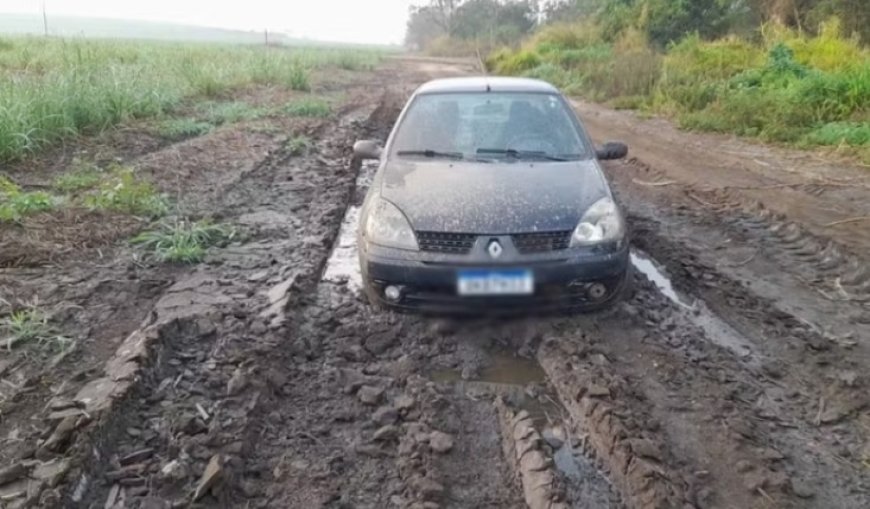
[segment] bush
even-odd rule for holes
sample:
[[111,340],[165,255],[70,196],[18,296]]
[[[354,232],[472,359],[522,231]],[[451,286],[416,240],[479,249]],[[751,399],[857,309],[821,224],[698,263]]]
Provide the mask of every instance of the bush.
[[760,45],[732,36],[713,41],[705,41],[695,34],[669,46],[664,55],[650,48],[642,31],[626,26],[608,43],[605,30],[587,24],[553,25],[544,28],[528,40],[521,50],[502,49],[490,55],[487,62],[489,68],[501,74],[520,74],[550,81],[568,93],[608,102],[616,107],[645,107],[675,116],[684,128],[726,132],[803,145],[811,144],[865,146],[870,106],[870,53],[855,40],[841,37],[838,24],[832,20],[814,37],[772,26],[764,27]]
[[515,76],[520,75],[538,66],[542,63],[540,56],[533,51],[527,50],[521,50],[511,55],[503,54],[503,58],[495,62],[495,70],[498,74]]

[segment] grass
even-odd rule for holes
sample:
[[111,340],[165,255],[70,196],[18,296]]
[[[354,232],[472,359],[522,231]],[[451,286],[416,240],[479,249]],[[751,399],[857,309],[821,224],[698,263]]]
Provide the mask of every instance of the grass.
[[235,235],[235,231],[227,226],[213,224],[207,221],[193,222],[179,221],[174,223],[161,223],[157,229],[141,233],[132,240],[133,244],[141,246],[151,252],[156,259],[162,262],[185,263],[196,263],[203,259],[208,248],[231,240]]
[[587,22],[549,26],[539,31],[518,49],[502,49],[487,57],[487,66],[496,73],[526,75],[550,81],[568,93],[607,103],[616,108],[628,108],[672,116],[686,129],[734,133],[802,147],[825,146],[844,147],[855,155],[866,158],[870,148],[870,50],[840,33],[838,22],[831,20],[824,24],[816,36],[771,26],[763,27],[759,41],[748,41],[732,36],[708,42],[692,34],[667,48],[665,52],[653,50],[638,29],[625,29],[617,40],[608,42],[603,29]]
[[851,146],[870,146],[870,123],[866,122],[862,123],[856,122],[831,122],[809,132],[806,136],[806,143],[810,144],[834,146],[848,145]]
[[3,177],[0,177],[0,222],[15,222],[20,220],[23,216],[54,209],[56,205],[56,201],[54,197],[47,193],[42,191],[30,192],[24,192],[15,184],[11,181]]
[[183,100],[192,97],[220,98],[234,89],[254,84],[276,86],[299,90],[311,90],[311,72],[318,69],[339,67],[361,69],[374,67],[382,54],[373,50],[305,48],[276,48],[207,44],[22,37],[4,39],[4,48],[0,53],[0,163],[16,160],[50,145],[71,137],[100,131],[131,119],[161,116],[169,112]]
[[51,325],[46,314],[35,306],[12,312],[7,318],[0,319],[0,329],[5,330],[4,346],[9,350],[19,344],[35,342],[40,347],[51,350],[62,350],[71,344],[71,340],[57,333],[55,327]]
[[137,178],[131,168],[118,167],[112,170],[110,174],[100,182],[99,186],[84,197],[84,204],[88,207],[95,210],[107,210],[148,217],[160,217],[169,212],[169,203],[166,197],[158,193],[155,187],[149,182]]
[[105,172],[95,164],[91,163],[87,163],[80,160],[74,160],[71,166],[71,170],[57,177],[54,181],[53,185],[54,189],[64,193],[74,193],[94,188],[98,185],[105,176]]
[[198,120],[191,118],[178,118],[164,121],[159,124],[158,131],[159,135],[170,140],[179,140],[199,136],[210,132],[214,127],[213,123]]
[[51,210],[64,205],[83,205],[93,210],[107,210],[145,217],[159,217],[169,213],[169,200],[163,195],[148,181],[138,178],[132,169],[119,166],[104,170],[94,164],[75,160],[71,170],[55,179],[52,187],[59,194],[52,194],[42,191],[25,192],[13,182],[6,178],[0,176],[0,222],[16,222],[28,215]]
[[235,101],[231,102],[206,102],[198,106],[200,111],[202,111],[207,121],[211,124],[218,125],[256,119],[268,113],[265,110],[251,106],[247,103],[240,101]]
[[307,136],[301,135],[288,139],[285,146],[287,150],[291,155],[296,156],[304,154],[308,149],[311,145],[311,140]]
[[298,117],[313,117],[322,118],[327,117],[331,114],[332,109],[329,103],[320,99],[309,98],[296,100],[289,103],[285,106],[284,111],[291,116]]

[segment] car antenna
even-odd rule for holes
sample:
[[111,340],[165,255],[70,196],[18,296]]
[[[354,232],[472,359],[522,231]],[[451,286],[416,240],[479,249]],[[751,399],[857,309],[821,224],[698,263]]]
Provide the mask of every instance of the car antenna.
[[491,92],[491,85],[487,80],[486,85],[486,92]]

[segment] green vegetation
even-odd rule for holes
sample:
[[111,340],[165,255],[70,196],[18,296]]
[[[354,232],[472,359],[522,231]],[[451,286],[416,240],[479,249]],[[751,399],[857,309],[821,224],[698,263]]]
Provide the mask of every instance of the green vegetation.
[[210,101],[201,104],[198,108],[204,114],[206,121],[214,125],[221,125],[227,123],[234,123],[247,120],[252,120],[260,117],[266,114],[266,111],[252,106],[242,101],[224,102],[214,102]]
[[205,122],[190,118],[179,118],[168,120],[161,122],[158,128],[158,133],[163,137],[172,140],[179,140],[202,135],[208,133],[213,129],[214,125],[209,122]]
[[33,192],[24,192],[15,184],[11,181],[3,177],[0,177],[0,222],[7,222],[18,221],[24,216],[35,213],[50,210],[55,207],[55,201],[53,197],[47,193],[41,191]]
[[602,27],[588,22],[545,26],[516,50],[504,49],[490,55],[486,62],[489,68],[500,74],[532,76],[552,82],[568,93],[610,103],[613,107],[642,109],[675,117],[683,128],[732,133],[802,146],[827,145],[851,147],[852,151],[870,158],[870,52],[853,39],[842,37],[839,23],[834,19],[825,24],[816,36],[811,36],[781,27],[765,27],[761,40],[751,41],[734,35],[706,42],[695,33],[671,45],[664,53],[654,49],[638,29],[625,29],[619,38],[611,42],[604,39]]
[[155,187],[149,182],[137,179],[132,169],[119,167],[112,170],[110,174],[100,182],[99,187],[84,197],[84,204],[91,209],[100,210],[110,210],[135,215],[153,217],[159,217],[169,212],[169,203],[166,197],[158,193]]
[[7,162],[71,136],[99,131],[130,119],[164,115],[188,97],[220,97],[235,88],[256,84],[279,86],[299,90],[309,90],[311,72],[317,68],[334,67],[365,69],[375,65],[381,56],[378,51],[349,49],[286,48],[121,41],[73,40],[19,37],[4,40],[0,50],[0,162]]
[[88,163],[78,160],[74,160],[69,171],[56,178],[54,182],[54,188],[59,191],[65,193],[73,193],[94,188],[104,177],[104,172],[96,165],[92,163]]
[[165,196],[160,194],[151,183],[136,177],[132,169],[119,166],[104,170],[94,164],[75,160],[70,171],[56,178],[52,188],[60,194],[52,194],[42,191],[25,192],[10,180],[0,177],[0,222],[20,221],[25,216],[39,212],[52,210],[63,205],[84,206],[94,210],[107,210],[147,217],[159,217],[169,213],[169,201]]
[[289,103],[284,108],[285,112],[291,116],[302,117],[317,117],[321,118],[329,116],[332,110],[330,104],[324,100],[311,98],[295,100]]
[[303,154],[307,151],[311,144],[311,140],[307,136],[301,135],[300,136],[296,136],[287,140],[285,147],[291,155],[297,156]]
[[66,348],[72,343],[70,339],[58,334],[55,328],[49,322],[47,314],[34,306],[13,312],[7,317],[0,320],[0,327],[5,333],[3,340],[5,347],[10,350],[18,344],[23,343],[36,342],[39,347],[54,350],[62,350]]
[[235,236],[235,231],[227,226],[213,224],[206,221],[196,222],[180,221],[175,223],[161,223],[158,229],[141,233],[131,241],[135,244],[141,246],[152,252],[155,258],[162,262],[189,263],[195,263],[203,260],[207,248],[227,242]]

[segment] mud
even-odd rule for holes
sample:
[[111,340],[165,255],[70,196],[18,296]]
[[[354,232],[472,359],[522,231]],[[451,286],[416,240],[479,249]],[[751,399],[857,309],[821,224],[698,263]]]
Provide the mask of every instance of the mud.
[[[211,250],[205,263],[189,268],[143,263],[125,243],[104,239],[97,259],[91,245],[73,249],[75,256],[56,265],[2,269],[1,311],[37,297],[78,347],[56,362],[33,347],[0,357],[2,402],[0,496],[9,507],[548,508],[862,508],[870,506],[867,375],[867,276],[857,236],[847,242],[776,202],[811,188],[776,186],[770,207],[754,207],[759,191],[739,189],[745,170],[709,179],[722,190],[700,188],[689,166],[668,167],[649,142],[632,143],[634,160],[605,165],[633,230],[634,295],[613,309],[589,316],[455,319],[390,313],[371,308],[361,295],[355,240],[359,209],[376,165],[354,162],[350,148],[356,138],[384,139],[412,88],[431,77],[473,73],[468,61],[389,60],[374,73],[335,76],[320,86],[347,94],[333,118],[297,123],[272,118],[272,129],[243,124],[168,146],[145,145],[131,159],[184,199],[189,214],[215,217],[242,230],[236,243]],[[658,128],[684,164],[700,142],[714,147],[721,139],[673,132],[661,120],[644,121],[581,104],[594,134],[630,138]],[[764,168],[764,186],[795,176],[770,163],[781,151],[754,146],[751,153],[728,155],[724,162]],[[828,186],[812,195],[812,206],[859,192]],[[286,152],[285,139],[303,133],[315,142],[303,155]],[[815,178],[835,178],[822,168]],[[745,146],[731,139],[725,149]]]

